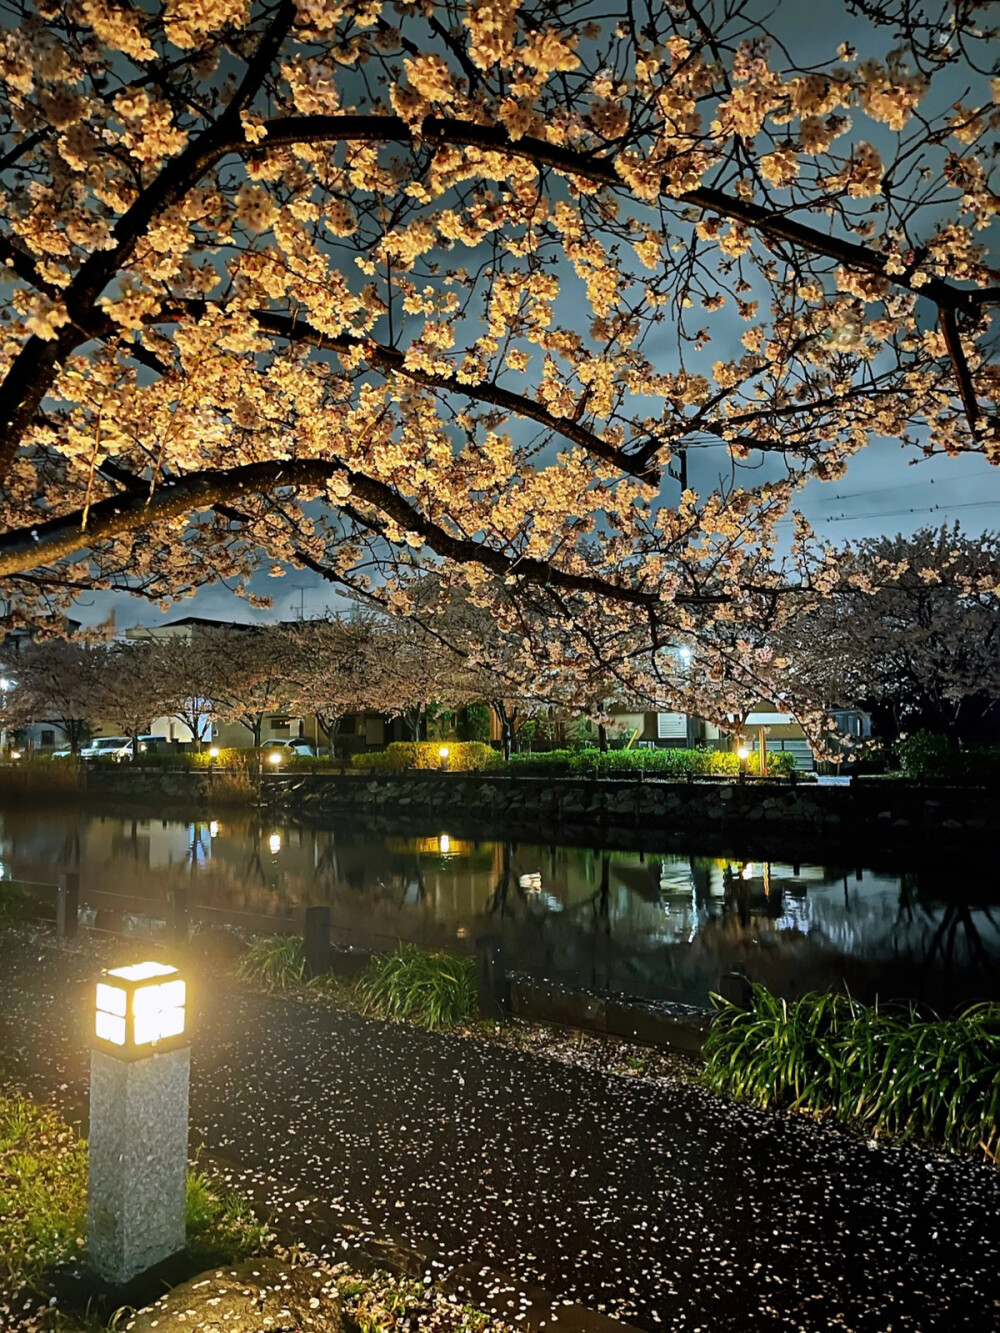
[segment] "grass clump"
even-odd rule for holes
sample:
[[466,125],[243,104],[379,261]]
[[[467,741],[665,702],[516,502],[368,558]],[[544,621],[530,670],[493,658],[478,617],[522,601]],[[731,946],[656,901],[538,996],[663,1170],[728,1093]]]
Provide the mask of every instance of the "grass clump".
[[229,1263],[259,1254],[266,1249],[272,1237],[268,1225],[257,1217],[249,1200],[235,1191],[222,1187],[201,1171],[192,1170],[188,1172],[186,1192],[186,1221],[188,1250],[207,1267],[217,1263]]
[[8,881],[0,881],[0,928],[14,924],[25,919],[30,915],[27,895],[16,885]]
[[[43,1290],[45,1273],[59,1264],[81,1258],[85,1247],[87,1200],[87,1146],[53,1109],[18,1096],[0,1094],[0,1297],[26,1289]],[[188,1244],[192,1255],[206,1264],[230,1262],[262,1252],[271,1236],[266,1225],[257,1220],[246,1198],[216,1185],[199,1171],[189,1172],[187,1187]]]
[[87,1160],[86,1145],[53,1110],[18,1097],[0,1096],[0,1290],[20,1288],[30,1282],[52,1264],[69,1259],[81,1252],[85,1236]]
[[704,1047],[704,1080],[713,1091],[767,1108],[796,1110],[833,1117],[875,1136],[897,1136],[937,1144],[955,1152],[983,1151],[995,1162],[1000,1154],[1000,1003],[975,1005],[949,1020],[923,1020],[912,1008],[898,1013],[859,1004],[846,995],[811,993],[789,1003],[757,985],[747,1010],[714,996],[717,1012]]
[[303,984],[305,977],[305,959],[302,939],[297,936],[268,936],[255,941],[243,955],[237,965],[237,974],[240,979],[252,985],[267,989],[287,989]]
[[443,1333],[511,1333],[510,1326],[469,1305],[463,1305],[416,1280],[377,1273],[368,1278],[348,1273],[337,1279],[337,1287],[348,1321],[362,1333],[401,1333],[405,1329],[428,1328]]
[[426,953],[412,945],[404,945],[391,955],[374,958],[356,984],[355,995],[361,1012],[377,1017],[404,1020],[432,1029],[447,1028],[468,1019],[475,1012],[477,997],[476,968],[472,960],[458,958],[444,952]]

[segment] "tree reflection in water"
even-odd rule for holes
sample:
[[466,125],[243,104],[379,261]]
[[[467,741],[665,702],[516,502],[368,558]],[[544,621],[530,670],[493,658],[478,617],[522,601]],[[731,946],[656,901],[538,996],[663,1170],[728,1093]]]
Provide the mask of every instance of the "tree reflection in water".
[[0,857],[10,877],[54,883],[63,869],[80,868],[83,897],[96,909],[118,911],[107,890],[125,895],[125,913],[157,916],[149,904],[159,898],[164,925],[222,923],[288,932],[307,904],[327,904],[346,941],[410,939],[427,947],[469,948],[468,942],[487,929],[503,933],[511,968],[526,968],[563,981],[648,995],[706,997],[723,972],[738,967],[784,994],[845,984],[859,996],[915,997],[945,1011],[960,999],[998,995],[1000,889],[976,861],[927,864],[928,848],[915,847],[910,864],[883,860],[879,867],[837,866],[706,854],[695,845],[681,853],[465,840],[455,831],[389,832],[356,822],[308,829],[262,814],[226,813],[193,821],[87,815],[78,811],[17,811],[0,813]]

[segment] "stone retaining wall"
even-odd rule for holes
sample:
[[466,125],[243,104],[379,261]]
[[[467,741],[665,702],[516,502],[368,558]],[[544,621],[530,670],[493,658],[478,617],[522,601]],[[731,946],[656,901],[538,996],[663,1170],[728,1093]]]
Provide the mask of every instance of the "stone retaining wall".
[[598,825],[644,831],[653,827],[690,828],[788,828],[835,835],[844,828],[907,837],[932,835],[989,836],[1000,830],[1000,805],[994,792],[977,788],[928,788],[863,781],[836,787],[800,781],[720,782],[602,779],[507,778],[489,775],[417,774],[396,777],[288,775],[275,795],[283,807],[305,816],[325,816],[347,811],[373,816],[460,815],[493,821],[500,827]]
[[[655,842],[657,833],[737,833],[750,837],[777,832],[830,843],[849,837],[878,845],[910,847],[917,842],[963,846],[987,842],[1000,832],[1000,800],[995,789],[970,787],[925,787],[857,779],[849,786],[822,786],[806,781],[727,782],[565,778],[425,773],[373,776],[365,774],[293,773],[264,776],[259,797],[242,800],[312,821],[348,814],[395,827],[445,821],[456,834],[462,824],[478,835],[523,840],[532,835],[572,842],[581,831],[606,831],[605,846]],[[210,808],[227,801],[225,775],[196,771],[136,769],[124,765],[90,770],[86,776],[86,796],[102,803]]]

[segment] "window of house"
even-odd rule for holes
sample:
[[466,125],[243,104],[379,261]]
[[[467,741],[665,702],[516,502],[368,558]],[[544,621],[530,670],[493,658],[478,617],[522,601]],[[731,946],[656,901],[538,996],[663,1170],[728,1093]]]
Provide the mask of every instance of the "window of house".
[[273,733],[289,734],[290,723],[288,718],[273,718],[270,723],[270,728]]
[[55,733],[53,729],[44,729],[41,731],[40,744],[42,746],[54,746],[55,742]]
[[685,740],[687,735],[687,722],[686,717],[683,713],[671,712],[657,712],[657,737],[661,740],[674,740],[678,739]]

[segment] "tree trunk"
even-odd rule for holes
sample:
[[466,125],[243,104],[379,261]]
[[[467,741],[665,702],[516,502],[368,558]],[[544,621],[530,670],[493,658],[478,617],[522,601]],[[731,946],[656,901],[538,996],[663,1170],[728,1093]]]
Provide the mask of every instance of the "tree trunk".
[[598,726],[598,742],[599,750],[602,754],[608,752],[608,736],[606,727],[602,722]]
[[492,701],[492,706],[497,715],[501,725],[502,750],[504,762],[510,762],[512,747],[512,731],[511,720],[506,707],[505,700],[497,699]]

